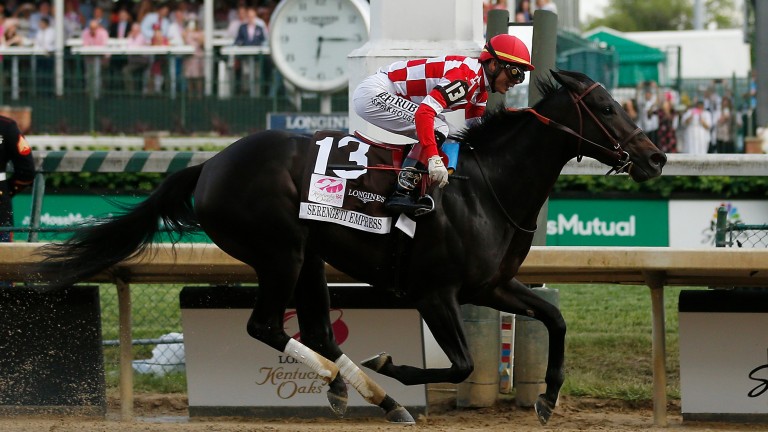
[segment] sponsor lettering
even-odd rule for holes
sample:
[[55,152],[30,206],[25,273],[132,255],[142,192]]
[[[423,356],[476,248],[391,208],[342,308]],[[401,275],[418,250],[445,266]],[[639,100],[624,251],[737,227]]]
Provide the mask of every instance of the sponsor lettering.
[[[47,212],[41,215],[40,224],[46,226],[66,226],[84,222],[93,218],[93,216],[84,216],[80,213],[75,214],[70,212],[66,215],[60,216],[51,214]],[[31,222],[31,218],[28,216],[24,216],[22,223],[23,226],[29,226]]]
[[336,129],[349,130],[348,117],[344,116],[318,116],[304,115],[302,116],[287,116],[286,121],[286,129],[293,130],[306,130],[329,129]]
[[349,195],[353,197],[357,198],[364,203],[367,203],[373,201],[384,203],[385,199],[383,196],[369,192],[365,191],[355,190],[349,190]]
[[308,192],[308,200],[313,202],[327,204],[334,206],[341,207],[345,196],[346,180],[338,178],[313,174],[311,180],[311,186]]
[[[275,390],[278,397],[282,399],[289,399],[298,394],[310,394],[321,393],[325,384],[322,378],[315,371],[307,371],[302,367],[297,367],[293,370],[287,370],[281,366],[279,367],[264,367],[259,370],[261,377],[256,380],[255,384],[260,385],[270,385],[275,386]],[[289,363],[281,361],[280,363]]]
[[634,237],[636,234],[636,218],[633,214],[627,221],[605,221],[597,217],[590,220],[581,220],[579,214],[574,214],[569,218],[562,214],[558,214],[557,220],[549,220],[547,223],[547,235],[562,235],[566,233],[577,236],[594,236],[617,237]]
[[758,397],[764,394],[768,391],[768,379],[757,377],[758,373],[763,372],[764,376],[768,376],[766,374],[768,371],[768,364],[759,366],[750,371],[749,376],[750,379],[759,383],[756,387],[749,391],[748,396],[752,398]]
[[414,115],[418,105],[411,101],[385,92],[382,92],[374,97],[372,103],[380,109],[396,116],[408,122],[414,122]]

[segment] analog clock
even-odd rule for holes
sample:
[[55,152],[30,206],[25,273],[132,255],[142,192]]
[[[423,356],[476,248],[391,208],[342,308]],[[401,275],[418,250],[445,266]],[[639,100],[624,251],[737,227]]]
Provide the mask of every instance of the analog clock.
[[301,89],[316,92],[332,92],[348,86],[347,57],[350,52],[360,47],[368,41],[369,22],[369,4],[361,0],[282,0],[274,12],[270,20],[270,44],[272,60],[285,79]]

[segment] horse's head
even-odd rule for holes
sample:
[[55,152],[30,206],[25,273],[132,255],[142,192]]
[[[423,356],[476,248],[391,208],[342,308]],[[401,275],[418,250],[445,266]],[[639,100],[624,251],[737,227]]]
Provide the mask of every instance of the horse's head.
[[578,118],[575,128],[571,126],[578,134],[578,157],[588,156],[614,168],[610,171],[627,172],[636,182],[642,182],[660,175],[667,159],[665,154],[658,149],[634,122],[620,105],[603,86],[595,82],[585,75],[577,72],[559,71],[551,71],[552,77],[567,90],[575,106]]

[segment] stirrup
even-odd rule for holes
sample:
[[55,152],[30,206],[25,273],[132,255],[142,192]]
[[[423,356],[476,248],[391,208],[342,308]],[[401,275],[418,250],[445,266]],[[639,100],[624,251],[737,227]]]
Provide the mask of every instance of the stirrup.
[[419,208],[414,212],[414,216],[418,217],[432,212],[435,210],[435,204],[434,200],[431,196],[427,194],[428,195],[424,195],[417,200],[417,204],[421,204],[428,205],[430,208]]
[[434,203],[431,197],[415,199],[412,195],[398,191],[396,191],[385,201],[384,206],[387,210],[393,213],[403,213],[410,216],[417,216],[428,213],[434,210]]

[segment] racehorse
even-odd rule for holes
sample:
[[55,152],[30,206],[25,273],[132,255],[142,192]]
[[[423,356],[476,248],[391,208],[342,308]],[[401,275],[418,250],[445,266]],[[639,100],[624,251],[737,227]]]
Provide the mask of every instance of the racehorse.
[[[332,409],[340,415],[346,410],[347,380],[368,402],[382,407],[389,422],[414,423],[412,416],[345,355],[335,341],[329,317],[329,293],[325,276],[325,263],[358,280],[379,288],[405,291],[452,364],[447,368],[424,368],[397,364],[385,352],[362,363],[371,369],[409,385],[442,382],[460,383],[474,370],[462,324],[460,304],[472,304],[539,319],[548,330],[549,348],[544,391],[534,405],[542,425],[550,419],[564,379],[563,365],[566,324],[559,310],[514,278],[530,249],[540,210],[565,164],[572,158],[591,157],[639,182],[659,176],[667,160],[604,88],[586,76],[577,72],[551,71],[552,79],[538,80],[536,85],[544,97],[534,107],[522,110],[490,109],[482,122],[466,129],[458,136],[461,151],[456,171],[468,177],[466,181],[452,181],[446,189],[433,191],[436,211],[419,218],[415,237],[409,241],[396,234],[375,234],[298,217],[300,189],[311,137],[271,129],[242,138],[202,164],[172,173],[147,199],[125,213],[78,229],[70,240],[45,246],[43,259],[31,270],[54,288],[81,281],[145,250],[151,243],[161,221],[180,234],[201,228],[222,250],[253,268],[259,278],[259,299],[247,323],[248,335],[306,364],[329,384],[328,397]],[[297,310],[301,340],[292,339],[283,329],[283,316],[291,298]],[[409,251],[397,266],[393,264],[403,247],[405,241]],[[401,277],[393,279],[395,268]]]

